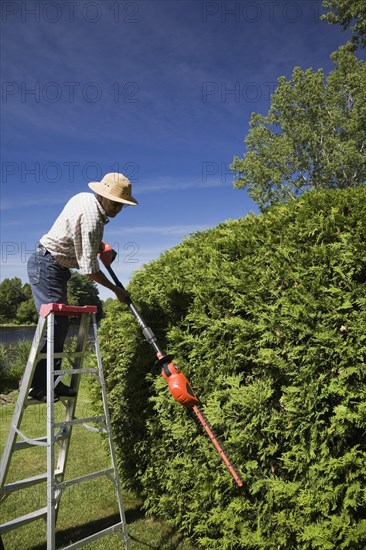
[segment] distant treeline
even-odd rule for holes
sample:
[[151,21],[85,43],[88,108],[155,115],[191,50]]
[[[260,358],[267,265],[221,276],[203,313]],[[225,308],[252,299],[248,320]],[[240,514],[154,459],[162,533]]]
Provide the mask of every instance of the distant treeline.
[[[29,283],[23,284],[19,277],[4,279],[0,284],[0,324],[32,324],[36,323],[38,318],[33,299]],[[72,272],[68,285],[68,300],[71,305],[94,305],[98,306],[99,316],[103,314],[102,302],[99,297],[99,292],[96,284],[87,277],[83,276],[76,272]]]

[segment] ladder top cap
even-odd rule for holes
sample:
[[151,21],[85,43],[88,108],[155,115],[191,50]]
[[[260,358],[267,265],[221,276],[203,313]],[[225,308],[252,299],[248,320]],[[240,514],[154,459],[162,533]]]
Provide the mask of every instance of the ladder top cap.
[[51,313],[62,316],[77,316],[81,315],[85,313],[93,314],[97,313],[97,306],[90,305],[82,306],[72,306],[63,304],[55,303],[49,303],[47,304],[42,304],[40,310],[39,315],[43,317],[47,317]]

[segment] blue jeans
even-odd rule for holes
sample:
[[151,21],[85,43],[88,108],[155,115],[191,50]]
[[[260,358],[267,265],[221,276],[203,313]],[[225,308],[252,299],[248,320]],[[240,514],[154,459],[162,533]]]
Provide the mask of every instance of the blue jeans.
[[[37,312],[39,311],[42,304],[51,303],[62,303],[67,304],[67,283],[71,275],[70,270],[62,267],[56,262],[48,251],[39,245],[36,250],[30,257],[27,264],[28,276]],[[68,317],[59,316],[55,315],[54,340],[54,349],[55,353],[62,352],[68,329]],[[36,366],[31,387],[39,389],[46,390],[47,373],[47,359],[41,359]],[[44,336],[41,352],[46,352],[47,348],[47,335]],[[55,359],[54,366],[55,370],[60,369],[61,365],[61,359]]]

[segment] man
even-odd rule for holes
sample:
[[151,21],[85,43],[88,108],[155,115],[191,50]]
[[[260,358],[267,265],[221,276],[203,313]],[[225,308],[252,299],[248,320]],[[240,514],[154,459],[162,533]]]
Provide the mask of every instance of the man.
[[[67,303],[67,282],[71,275],[70,268],[76,268],[89,278],[114,292],[120,301],[124,302],[129,293],[115,285],[100,271],[97,257],[99,247],[103,237],[104,225],[121,211],[124,205],[138,205],[131,193],[131,182],[121,173],[109,173],[99,182],[90,182],[89,187],[97,194],[79,193],[70,199],[48,233],[41,238],[36,250],[29,259],[27,267],[29,279],[37,312],[43,303]],[[47,373],[46,369],[47,361],[43,359],[38,362],[35,370],[29,396],[43,402],[47,401],[46,388]],[[54,347],[55,353],[62,352],[68,328],[68,317],[55,316]],[[55,401],[61,396],[74,397],[77,392],[60,381],[55,388]],[[55,370],[60,369],[61,359],[55,361]],[[45,336],[42,352],[46,352],[47,340]]]

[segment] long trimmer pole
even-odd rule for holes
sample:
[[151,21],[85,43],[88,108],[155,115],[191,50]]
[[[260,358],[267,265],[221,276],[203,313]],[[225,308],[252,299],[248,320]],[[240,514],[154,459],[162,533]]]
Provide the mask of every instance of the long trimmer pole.
[[[161,354],[162,357],[164,355],[158,345],[157,340],[153,332],[147,325],[130,298],[127,298],[126,303],[137,321],[140,327],[145,338],[152,346],[155,350],[157,354]],[[124,290],[126,289],[119,280],[113,270],[110,266],[106,266],[107,270],[111,276],[115,284]]]
[[[200,403],[188,381],[175,365],[172,360],[174,358],[170,355],[165,355],[159,347],[153,331],[149,328],[129,297],[128,296],[126,303],[137,321],[145,338],[155,350],[158,358],[157,364],[163,368],[162,373],[163,377],[167,380],[169,389],[174,399],[182,404],[187,408],[192,409],[201,424],[212,442],[236,483],[239,487],[243,487],[243,482],[224,450],[219,440],[213,431],[203,412],[200,407]],[[116,285],[125,290],[124,286],[118,279],[110,265],[104,264]]]
[[216,435],[213,431],[203,412],[199,406],[193,406],[193,410],[196,415],[198,419],[201,423],[216,449],[219,453],[221,458],[227,467],[230,473],[239,487],[243,487],[243,483],[241,479],[234,466],[226,454],[219,440]]

